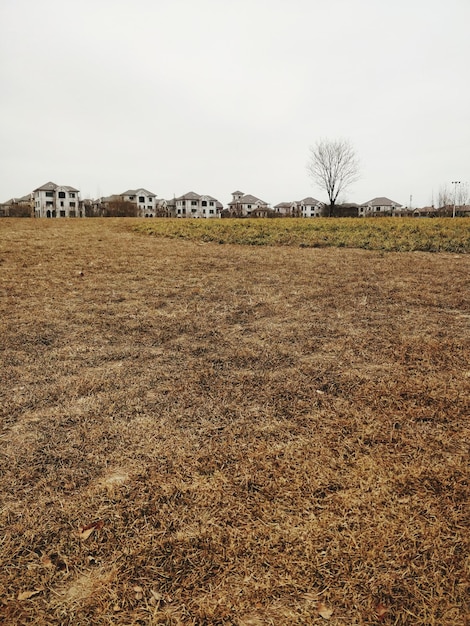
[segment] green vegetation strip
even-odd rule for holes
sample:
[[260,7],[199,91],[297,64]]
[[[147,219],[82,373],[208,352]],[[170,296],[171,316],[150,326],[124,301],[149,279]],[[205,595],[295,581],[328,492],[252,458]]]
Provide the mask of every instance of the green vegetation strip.
[[230,219],[208,220],[175,219],[173,218],[139,222],[133,226],[135,230],[149,235],[225,244],[319,247],[329,246],[391,251],[417,251],[470,253],[470,219],[464,218],[419,219],[415,218],[335,219],[330,218],[310,219]]

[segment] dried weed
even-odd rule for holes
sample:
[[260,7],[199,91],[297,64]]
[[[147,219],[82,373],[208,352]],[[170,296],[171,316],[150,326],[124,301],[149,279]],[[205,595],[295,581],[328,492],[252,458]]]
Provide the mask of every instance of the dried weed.
[[470,257],[447,254],[370,252],[362,250],[225,246],[143,237],[130,230],[128,220],[3,220],[0,234],[2,371],[1,397],[0,620],[7,624],[313,624],[464,625],[470,613],[468,506]]

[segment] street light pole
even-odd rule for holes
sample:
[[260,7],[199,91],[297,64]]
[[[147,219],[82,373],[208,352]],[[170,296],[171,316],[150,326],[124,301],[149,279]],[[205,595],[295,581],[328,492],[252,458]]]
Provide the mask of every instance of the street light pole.
[[452,185],[454,185],[454,195],[453,212],[452,217],[455,218],[456,206],[456,199],[457,183],[459,186],[461,181],[452,181]]

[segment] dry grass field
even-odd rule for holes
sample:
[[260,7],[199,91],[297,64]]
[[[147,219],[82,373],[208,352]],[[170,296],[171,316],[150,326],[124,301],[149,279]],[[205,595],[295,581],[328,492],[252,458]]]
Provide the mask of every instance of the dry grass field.
[[138,220],[6,220],[0,222],[1,387],[0,494],[0,622],[9,625],[298,625],[302,624],[452,626],[469,624],[470,535],[469,528],[470,255],[457,253],[387,252],[331,247],[245,246],[153,237],[132,230]]

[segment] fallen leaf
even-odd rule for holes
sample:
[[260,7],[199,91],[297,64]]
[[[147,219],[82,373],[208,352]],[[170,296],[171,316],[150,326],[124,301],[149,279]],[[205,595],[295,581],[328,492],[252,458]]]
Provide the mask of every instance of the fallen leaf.
[[133,589],[133,590],[135,593],[135,599],[140,600],[143,598],[143,591],[142,587],[138,586],[134,586]]
[[87,540],[93,532],[94,530],[93,526],[92,528],[88,528],[84,530],[82,528],[79,532],[79,538],[82,540]]
[[39,588],[39,589],[31,591],[26,591],[19,593],[17,599],[20,601],[26,600],[31,598],[37,595],[43,591],[43,588]]
[[388,609],[384,604],[380,603],[376,606],[376,607],[375,611],[379,620],[382,621],[387,613]]
[[95,529],[98,530],[104,527],[104,522],[103,520],[99,520],[97,521],[92,523],[88,525],[81,527],[78,534],[80,539],[84,541],[85,540],[89,538],[92,533]]
[[319,602],[317,606],[317,610],[320,616],[325,619],[329,620],[333,613],[333,609],[328,608],[324,603],[320,602]]

